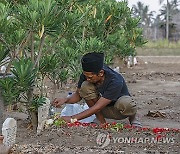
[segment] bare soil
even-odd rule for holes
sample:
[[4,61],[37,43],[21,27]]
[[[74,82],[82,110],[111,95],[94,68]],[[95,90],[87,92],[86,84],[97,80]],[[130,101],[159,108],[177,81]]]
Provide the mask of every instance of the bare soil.
[[[138,59],[138,64],[132,68],[128,68],[120,65],[120,72],[122,73],[126,80],[131,94],[137,102],[138,110],[144,128],[150,128],[148,129],[140,130],[132,128],[124,129],[117,132],[109,129],[86,127],[66,127],[58,128],[54,126],[47,128],[39,135],[34,134],[31,130],[27,129],[29,123],[25,120],[18,120],[18,125],[17,140],[16,144],[12,150],[12,154],[30,153],[35,154],[70,154],[75,153],[92,154],[99,153],[108,154],[123,153],[132,154],[136,153],[143,154],[180,154],[180,131],[175,129],[180,129],[180,63],[156,63],[150,62],[146,63],[142,59]],[[153,143],[144,141],[139,143],[123,143],[122,139],[126,137],[140,139],[151,138],[157,137],[158,134],[173,140],[173,142],[167,143]],[[64,89],[59,91],[56,95],[59,96],[63,96],[67,94],[67,91],[74,89],[74,84],[68,86]],[[165,117],[151,117],[146,115],[150,111],[164,113]],[[160,134],[154,133],[154,128],[158,128],[170,128],[170,131],[164,132],[164,131]],[[105,137],[101,145],[97,145],[97,138],[100,133],[101,136],[103,132]],[[107,140],[108,133],[110,136],[110,143],[106,146],[102,148]],[[128,124],[128,120],[126,119],[122,121],[117,121]],[[115,120],[109,120],[110,123]],[[119,141],[115,140],[119,138]]]

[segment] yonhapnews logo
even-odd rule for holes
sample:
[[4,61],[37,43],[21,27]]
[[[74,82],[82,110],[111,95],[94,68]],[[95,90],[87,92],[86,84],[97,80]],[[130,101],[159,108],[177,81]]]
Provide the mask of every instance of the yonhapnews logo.
[[101,147],[99,148],[103,148],[109,145],[112,140],[112,143],[127,144],[144,144],[148,143],[157,144],[171,144],[175,143],[175,139],[174,138],[162,137],[113,137],[109,135],[111,134],[99,133],[96,139],[96,143]]
[[103,148],[109,145],[111,140],[110,139],[110,135],[108,134],[103,133],[99,133],[96,139],[96,143],[102,148]]

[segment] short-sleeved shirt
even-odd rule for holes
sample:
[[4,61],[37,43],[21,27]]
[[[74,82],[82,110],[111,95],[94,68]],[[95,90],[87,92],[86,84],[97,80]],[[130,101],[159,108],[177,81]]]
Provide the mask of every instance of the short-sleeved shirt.
[[[105,78],[103,82],[100,86],[96,86],[98,91],[102,97],[112,101],[109,105],[110,106],[114,105],[117,100],[122,96],[130,96],[126,83],[122,75],[113,70],[109,67],[105,65],[104,64],[103,69],[105,74]],[[84,74],[81,74],[78,84],[78,88],[80,88],[82,83],[87,80]]]

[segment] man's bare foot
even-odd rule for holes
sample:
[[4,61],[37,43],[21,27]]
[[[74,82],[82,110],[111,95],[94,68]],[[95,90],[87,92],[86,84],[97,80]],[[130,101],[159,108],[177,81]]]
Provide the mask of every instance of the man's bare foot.
[[129,117],[129,121],[132,126],[135,127],[142,128],[142,125],[140,121],[138,120],[140,119],[137,113],[133,116]]

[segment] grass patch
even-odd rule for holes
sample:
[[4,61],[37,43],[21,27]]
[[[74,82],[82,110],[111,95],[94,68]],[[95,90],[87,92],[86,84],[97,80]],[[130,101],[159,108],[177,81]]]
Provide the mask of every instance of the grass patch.
[[180,41],[175,42],[171,42],[166,40],[159,40],[155,41],[149,41],[143,46],[146,48],[167,48],[174,49],[179,48],[180,50]]
[[159,40],[155,41],[148,41],[143,47],[139,48],[136,49],[137,55],[142,56],[180,56],[180,40],[176,42],[172,42],[165,40]]
[[136,51],[138,56],[180,56],[180,48],[147,48],[143,47],[145,48],[137,48]]

